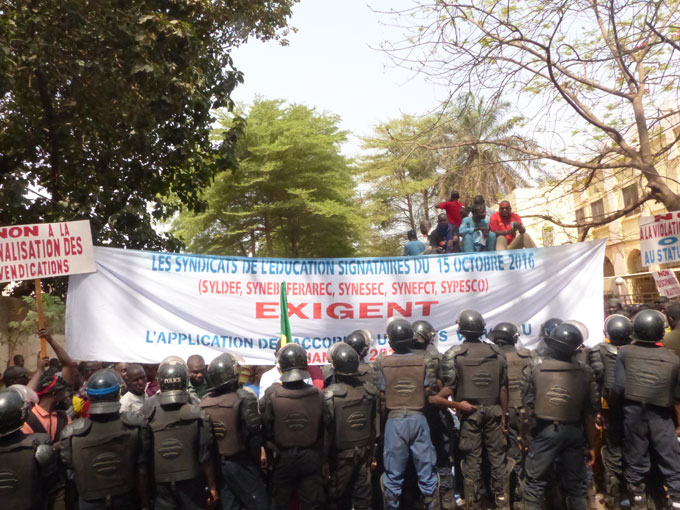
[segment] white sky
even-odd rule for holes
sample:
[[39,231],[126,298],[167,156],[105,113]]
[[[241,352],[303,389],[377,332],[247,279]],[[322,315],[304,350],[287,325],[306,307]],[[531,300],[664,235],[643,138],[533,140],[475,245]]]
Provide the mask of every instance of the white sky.
[[[288,46],[281,46],[276,42],[252,41],[232,52],[235,66],[244,73],[246,83],[237,87],[233,97],[237,102],[250,103],[257,95],[267,99],[282,99],[339,115],[342,119],[341,127],[353,133],[342,151],[349,156],[356,156],[360,151],[360,141],[355,137],[370,135],[375,124],[399,117],[403,114],[428,114],[446,94],[445,90],[425,81],[424,76],[414,76],[412,72],[394,66],[378,48],[383,40],[399,40],[401,30],[384,25],[390,21],[390,16],[373,12],[364,0],[302,0],[293,7],[293,15],[289,25],[297,28],[299,32],[290,34]],[[399,9],[412,5],[406,0],[372,0],[371,5],[374,9]]]

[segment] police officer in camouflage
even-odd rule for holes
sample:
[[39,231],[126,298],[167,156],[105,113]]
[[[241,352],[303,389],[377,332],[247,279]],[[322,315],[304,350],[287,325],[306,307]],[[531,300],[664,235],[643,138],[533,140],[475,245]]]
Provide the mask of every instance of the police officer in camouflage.
[[57,478],[57,458],[49,434],[42,433],[26,434],[20,431],[29,414],[29,393],[33,398],[33,402],[39,401],[36,394],[24,386],[14,385],[0,393],[0,498],[3,508],[15,510],[37,510],[45,508],[49,491],[56,486]]
[[610,394],[615,382],[615,369],[617,356],[620,348],[630,343],[633,329],[631,320],[622,315],[615,314],[608,317],[605,322],[605,336],[610,341],[600,343],[591,349],[591,356],[600,361],[603,367],[604,374],[599,385],[599,389],[603,407],[601,413],[604,429],[604,443],[601,453],[604,470],[605,506],[609,509],[619,509],[621,498],[621,485],[623,481],[623,469],[622,446],[623,437],[622,416],[619,409],[612,410],[609,406]]
[[216,357],[209,365],[207,371],[208,381],[212,388],[201,400],[200,407],[210,417],[220,461],[220,501],[222,510],[239,510],[243,508],[250,510],[265,510],[269,508],[267,491],[258,468],[262,443],[262,420],[259,414],[257,398],[253,393],[238,386],[240,367],[236,357],[230,353],[226,352]]
[[508,433],[507,437],[508,445],[507,456],[514,462],[512,479],[510,481],[510,495],[511,503],[514,508],[520,507],[522,499],[522,485],[519,480],[523,469],[523,457],[520,444],[520,433],[525,420],[525,414],[522,405],[522,395],[520,385],[521,376],[524,369],[529,363],[533,356],[532,352],[525,348],[517,345],[520,335],[518,327],[514,324],[509,322],[500,322],[489,333],[488,338],[502,349],[507,361],[508,381],[508,407],[506,420]]
[[615,408],[620,406],[623,412],[624,441],[623,445],[624,473],[631,501],[631,510],[647,509],[647,477],[650,471],[650,450],[654,454],[653,458],[658,464],[673,509],[680,509],[680,445],[677,438],[680,432],[673,421],[680,422],[680,360],[674,352],[660,345],[665,331],[665,318],[658,310],[641,310],[633,319],[632,343],[621,347],[616,361],[614,385],[610,393],[610,404]]
[[143,416],[135,413],[120,413],[120,382],[113,370],[105,369],[96,372],[88,378],[87,395],[90,403],[89,418],[81,418],[66,426],[63,432],[61,458],[77,490],[79,510],[97,510],[102,509],[129,510],[139,508],[151,508],[148,490],[147,463],[146,454],[149,448],[149,435],[145,432]]
[[[439,478],[439,504],[442,510],[449,510],[455,508],[455,485],[452,471],[455,434],[455,423],[451,414],[448,409],[429,404],[425,407],[425,414],[430,430],[430,434],[436,454],[435,470]],[[441,388],[434,382],[439,380],[439,368],[441,356],[436,346],[436,330],[430,323],[424,320],[418,320],[412,324],[415,340],[412,349],[413,353],[423,355],[426,360],[426,365],[428,382],[432,382],[430,389],[430,394],[437,394]]]
[[330,443],[329,458],[330,475],[329,500],[326,509],[352,510],[371,510],[372,490],[369,468],[372,461],[378,422],[378,390],[371,382],[362,382],[358,379],[359,371],[359,357],[355,350],[345,343],[334,344],[331,354],[331,361],[335,375],[335,383],[325,390],[326,405],[330,423],[328,438]]
[[274,463],[271,481],[272,502],[274,510],[287,510],[292,493],[296,490],[300,500],[302,510],[324,509],[325,499],[322,474],[322,469],[326,471],[325,433],[328,415],[325,411],[325,402],[323,394],[319,389],[304,382],[310,377],[308,369],[307,353],[298,343],[288,343],[281,348],[277,359],[278,367],[281,373],[281,384],[274,384],[267,389],[260,402],[268,458]]
[[436,460],[436,453],[432,444],[429,427],[423,413],[425,408],[430,384],[436,386],[436,381],[428,381],[426,375],[426,360],[424,356],[413,353],[411,349],[415,340],[412,326],[404,319],[396,319],[388,324],[387,333],[389,344],[395,353],[382,359],[380,371],[380,386],[383,410],[387,415],[384,436],[384,472],[382,479],[384,490],[384,506],[386,510],[398,510],[406,469],[411,458],[414,463],[418,479],[418,485],[427,509],[434,509],[438,503],[437,492],[438,481],[434,468]]
[[527,426],[523,432],[524,438],[529,445],[525,466],[526,481],[523,495],[526,510],[538,510],[543,508],[545,490],[555,462],[559,459],[561,463],[561,475],[567,508],[571,510],[587,510],[587,473],[583,448],[586,438],[590,447],[588,451],[589,460],[594,461],[595,420],[599,407],[599,396],[593,372],[588,365],[574,359],[574,355],[582,344],[583,338],[581,331],[572,324],[562,323],[553,329],[546,341],[547,350],[546,357],[533,358],[522,374],[521,384],[524,410],[527,416]]
[[504,431],[504,426],[508,395],[507,363],[502,350],[495,344],[482,342],[481,338],[485,332],[485,322],[481,314],[472,310],[463,310],[457,320],[459,333],[465,338],[462,344],[452,347],[443,354],[441,365],[441,373],[443,382],[452,396],[460,413],[459,450],[461,454],[466,508],[476,510],[480,508],[482,485],[482,454],[486,452],[491,471],[491,484],[497,508],[507,510],[509,506],[506,450],[507,442]]
[[145,402],[142,411],[147,418],[152,440],[152,461],[155,486],[154,510],[201,509],[205,507],[206,497],[203,492],[206,483],[209,489],[208,503],[213,504],[219,499],[212,456],[213,439],[209,420],[199,407],[191,403],[187,386],[188,382],[188,369],[182,360],[167,360],[159,366],[157,377],[161,392]]

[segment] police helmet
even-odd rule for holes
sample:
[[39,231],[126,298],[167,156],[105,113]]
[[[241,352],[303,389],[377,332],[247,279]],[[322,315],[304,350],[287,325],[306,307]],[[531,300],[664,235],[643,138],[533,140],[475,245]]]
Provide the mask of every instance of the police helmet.
[[556,327],[564,321],[558,318],[551,318],[544,322],[541,326],[540,337],[544,339],[547,339]]
[[549,337],[545,339],[546,345],[558,354],[571,355],[575,353],[583,343],[583,336],[581,331],[576,325],[567,323],[561,323],[553,329]]
[[471,335],[479,337],[484,334],[486,324],[481,314],[474,310],[462,310],[457,318],[458,330],[462,335]]
[[619,314],[612,314],[605,321],[605,336],[609,339],[611,344],[616,346],[620,346],[628,344],[631,342],[631,337],[633,330],[633,325],[629,318]]
[[489,333],[488,336],[490,340],[499,345],[513,345],[517,343],[520,335],[518,328],[515,324],[508,322],[501,322],[495,326]]
[[238,379],[240,372],[240,366],[235,356],[228,352],[224,352],[211,361],[207,370],[208,380],[215,390],[216,389],[238,381]]
[[165,364],[171,363],[176,363],[185,364],[185,362],[181,357],[174,355],[170,355],[172,356],[168,356],[161,361],[159,365],[159,367]]
[[387,334],[389,345],[396,351],[402,351],[410,349],[414,342],[414,332],[410,323],[406,320],[402,318],[397,318],[390,322],[387,327]]
[[632,323],[632,337],[634,341],[643,342],[655,343],[662,340],[665,333],[666,323],[665,318],[662,313],[657,310],[651,309],[647,309],[639,312],[634,316]]
[[357,353],[362,360],[368,352],[371,341],[369,332],[365,330],[355,330],[347,336],[344,340],[344,342],[352,347]]
[[331,351],[331,364],[336,375],[353,376],[358,374],[359,362],[359,356],[355,350],[350,345],[343,343],[336,343]]
[[6,389],[0,393],[0,437],[6,436],[20,429],[27,419],[29,411],[29,407],[26,401],[20,393],[11,389]]
[[158,369],[157,378],[159,383],[160,389],[159,401],[161,405],[183,404],[189,401],[189,394],[187,390],[188,370],[184,362],[175,360],[169,361],[162,363]]
[[288,343],[283,346],[279,352],[277,361],[281,377],[281,382],[295,382],[311,378],[308,369],[307,353],[303,347],[296,343]]
[[584,343],[588,340],[589,336],[589,331],[587,327],[583,322],[576,320],[568,320],[561,323],[564,324],[570,324],[578,328],[582,335],[583,339],[583,343]]
[[120,400],[121,385],[119,380],[112,369],[101,369],[92,374],[87,382],[87,395],[90,402],[89,413],[93,415],[108,414],[118,413],[121,407]]
[[427,321],[423,320],[417,320],[412,325],[417,346],[423,348],[424,348],[433,343],[436,335],[436,331],[434,327]]

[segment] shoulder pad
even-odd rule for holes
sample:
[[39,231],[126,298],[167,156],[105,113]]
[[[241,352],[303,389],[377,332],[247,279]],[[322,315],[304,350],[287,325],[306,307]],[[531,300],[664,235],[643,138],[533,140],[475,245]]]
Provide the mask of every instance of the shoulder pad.
[[63,439],[67,438],[71,436],[78,436],[86,434],[90,430],[91,426],[91,421],[86,418],[80,418],[67,425],[62,432],[62,437]]
[[252,400],[256,402],[257,401],[257,397],[253,391],[243,388],[238,388],[236,391],[237,397],[241,399],[242,400]]
[[331,365],[327,364],[328,365],[324,365],[321,367],[322,371],[322,376],[324,380],[325,380],[334,375],[334,371]]
[[152,419],[156,409],[157,399],[153,397],[146,400],[145,401],[140,412],[144,416],[147,421]]
[[134,412],[130,411],[128,412],[121,413],[121,420],[126,426],[133,427],[142,427],[145,423],[145,419],[144,415],[139,412]]
[[461,343],[461,344],[453,346],[448,350],[447,350],[445,354],[448,354],[453,357],[465,354],[468,348],[468,346],[463,343]]
[[38,463],[42,468],[48,466],[56,461],[56,451],[51,444],[40,444],[36,447],[35,454],[35,458]]
[[518,355],[522,357],[534,357],[533,351],[530,351],[529,349],[522,347],[520,347],[516,349]]
[[503,355],[501,356],[505,357],[505,355],[502,349],[497,345],[495,343],[489,342],[488,344],[495,353],[498,354]]
[[366,382],[362,385],[367,393],[372,396],[376,396],[380,393],[376,385],[371,382]]
[[324,392],[326,399],[330,399],[335,396],[342,397],[348,394],[348,389],[346,385],[337,383],[333,384],[324,390]]
[[180,420],[189,421],[203,419],[204,415],[198,405],[187,403],[180,408],[178,416],[179,416]]
[[603,350],[613,354],[618,353],[618,348],[615,346],[609,343],[603,343],[602,346]]

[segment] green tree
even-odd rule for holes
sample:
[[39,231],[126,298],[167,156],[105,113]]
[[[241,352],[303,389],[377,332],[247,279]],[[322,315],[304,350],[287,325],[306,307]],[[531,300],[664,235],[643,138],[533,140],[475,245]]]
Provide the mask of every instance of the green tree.
[[234,137],[225,137],[220,145],[211,144],[212,108],[232,107],[231,93],[242,77],[231,60],[230,49],[252,36],[262,39],[282,38],[293,0],[249,1],[217,0],[102,0],[90,3],[79,0],[5,0],[0,6],[0,201],[0,224],[37,223],[87,218],[92,222],[95,243],[135,248],[178,249],[177,239],[153,230],[154,221],[169,217],[184,205],[193,210],[201,206],[199,190],[208,184],[218,169],[233,165]]
[[[353,171],[347,159],[340,154],[340,144],[346,140],[346,133],[338,129],[339,117],[296,104],[286,105],[282,100],[257,100],[249,109],[242,137],[237,143],[237,170],[221,172],[210,187],[202,191],[208,208],[202,213],[183,213],[175,223],[174,232],[187,242],[190,250],[206,254],[301,257],[340,257],[354,254],[361,219],[352,201],[354,192]],[[233,115],[223,115],[220,120],[221,128],[214,133],[218,140],[233,127]]]

